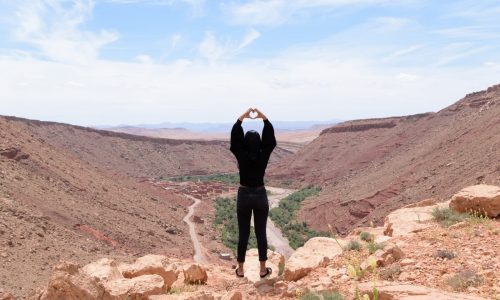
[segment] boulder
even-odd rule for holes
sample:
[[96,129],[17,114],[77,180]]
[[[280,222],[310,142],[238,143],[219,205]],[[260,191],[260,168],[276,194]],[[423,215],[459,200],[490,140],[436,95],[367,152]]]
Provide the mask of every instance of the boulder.
[[243,296],[242,292],[238,291],[228,291],[222,298],[222,300],[243,300]]
[[82,299],[98,299],[104,292],[103,287],[98,285],[95,281],[81,273],[79,271],[75,272],[72,268],[68,268],[68,266],[74,266],[77,264],[69,263],[64,263],[55,268],[49,280],[47,288],[43,290],[33,299],[46,300]]
[[158,275],[162,277],[164,282],[164,289],[169,290],[174,282],[177,280],[179,272],[177,269],[177,266],[166,257],[161,255],[146,255],[146,256],[139,258],[132,264],[121,264],[118,268],[122,275],[126,278],[133,278],[144,275]]
[[343,252],[342,248],[344,241],[338,241],[342,243],[339,245],[333,238],[319,237],[315,237],[306,242],[303,247],[298,248],[291,256],[286,263],[284,276],[286,281],[296,281],[310,273],[314,268],[326,266],[331,259]]
[[204,284],[207,282],[208,276],[206,271],[203,267],[198,264],[192,264],[188,269],[184,270],[183,271],[184,277],[184,281],[185,283],[194,284]]
[[391,237],[404,236],[421,231],[433,225],[425,221],[433,220],[432,212],[436,207],[441,208],[445,208],[449,206],[449,201],[429,206],[420,206],[400,208],[392,212],[386,216],[384,224],[384,234]]
[[129,279],[125,278],[121,278],[109,281],[105,283],[105,288],[106,292],[103,297],[104,300],[119,299],[147,299],[148,296],[153,295],[162,294],[164,291],[164,283],[163,278],[159,275],[143,275]]
[[450,208],[458,212],[477,212],[483,215],[493,218],[500,216],[500,187],[497,186],[481,184],[467,187],[463,189],[453,196],[449,205]]
[[[378,282],[376,286],[379,293],[379,300],[423,300],[427,299],[440,300],[454,300],[458,299],[465,300],[486,300],[483,298],[462,294],[452,293],[417,285],[403,284],[395,282]],[[361,295],[366,294],[373,300],[373,282],[365,282],[358,285]]]
[[123,278],[122,274],[118,269],[118,265],[116,261],[112,259],[104,258],[94,262],[90,263],[81,268],[81,273],[86,276],[93,279],[98,283],[102,284],[107,281],[116,279]]
[[258,249],[252,248],[254,249],[250,249],[246,252],[244,269],[245,273],[245,276],[250,282],[255,283],[263,281],[266,281],[270,283],[269,280],[274,282],[277,278],[279,274],[280,265],[284,266],[285,260],[283,255],[277,252],[268,249],[267,252],[268,259],[265,266],[273,268],[271,275],[267,276],[264,280],[260,278],[260,265],[258,253]]
[[2,289],[0,287],[0,300],[15,300],[16,298],[10,293],[6,292]]

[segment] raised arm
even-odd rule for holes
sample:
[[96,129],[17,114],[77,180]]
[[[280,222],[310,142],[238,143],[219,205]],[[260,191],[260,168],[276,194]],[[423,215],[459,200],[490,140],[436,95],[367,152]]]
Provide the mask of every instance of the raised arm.
[[277,145],[273,126],[266,116],[261,112],[257,109],[255,109],[255,110],[258,114],[256,118],[262,118],[264,125],[262,133],[262,147],[263,153],[269,156]]
[[246,118],[250,118],[250,113],[252,110],[250,107],[245,113],[240,116],[233,126],[231,132],[230,151],[235,155],[237,159],[241,157],[241,156],[244,152],[244,133],[243,129],[241,125],[244,119]]

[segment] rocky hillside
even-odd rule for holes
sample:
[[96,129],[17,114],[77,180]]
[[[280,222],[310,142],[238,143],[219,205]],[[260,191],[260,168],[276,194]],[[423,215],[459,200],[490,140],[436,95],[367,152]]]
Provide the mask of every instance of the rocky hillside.
[[[60,260],[76,257],[83,262],[107,255],[119,257],[149,253],[167,254],[173,257],[189,257],[194,253],[186,224],[182,221],[192,201],[148,182],[143,177],[161,177],[177,175],[234,172],[237,166],[226,142],[184,141],[149,138],[97,130],[64,124],[45,122],[8,117],[0,117],[0,260],[0,286],[14,290],[17,295],[24,295],[29,287],[40,283],[49,276],[52,266]],[[272,160],[277,160],[288,151],[278,149]]]
[[430,299],[451,300],[458,299],[471,300],[500,299],[499,281],[500,253],[497,246],[500,242],[500,221],[476,214],[460,214],[464,210],[481,211],[492,217],[500,216],[500,186],[477,185],[464,189],[442,204],[428,199],[392,212],[386,219],[383,227],[370,227],[358,228],[343,239],[320,237],[313,238],[294,252],[288,260],[278,253],[268,250],[268,266],[273,267],[273,273],[265,279],[259,278],[258,255],[256,249],[248,250],[245,265],[245,279],[237,278],[232,269],[216,264],[195,264],[191,261],[156,255],[147,255],[131,263],[106,258],[84,265],[67,261],[55,267],[49,282],[31,293],[29,299],[153,299],[158,300],[181,299],[229,299],[233,300],[244,299],[372,299],[389,300],[396,299],[411,300]]
[[353,228],[373,222],[380,224],[388,212],[422,198],[434,197],[445,199],[462,186],[479,183],[500,184],[500,84],[479,92],[470,94],[456,103],[438,112],[401,117],[351,121],[323,130],[319,137],[298,152],[272,167],[268,173],[275,182],[322,185],[323,189],[320,195],[304,202],[299,214],[300,219],[316,230],[325,230],[330,223],[338,233],[345,234]]

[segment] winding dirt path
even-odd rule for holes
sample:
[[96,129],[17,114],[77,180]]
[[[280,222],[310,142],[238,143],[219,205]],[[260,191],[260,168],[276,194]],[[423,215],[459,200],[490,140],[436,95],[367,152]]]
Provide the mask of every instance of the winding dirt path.
[[201,244],[197,236],[195,228],[195,224],[190,220],[194,212],[195,207],[199,204],[201,200],[190,195],[184,194],[185,196],[194,201],[194,203],[188,207],[188,212],[182,220],[188,225],[189,229],[189,233],[193,244],[194,250],[194,254],[193,258],[195,262],[200,263],[207,263],[207,259],[205,257],[203,253]]

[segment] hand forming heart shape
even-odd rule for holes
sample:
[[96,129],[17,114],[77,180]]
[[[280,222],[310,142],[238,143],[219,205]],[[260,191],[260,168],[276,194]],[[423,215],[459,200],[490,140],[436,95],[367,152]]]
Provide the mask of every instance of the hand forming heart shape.
[[258,112],[254,109],[252,109],[249,114],[249,117],[252,119],[256,119],[258,116]]

